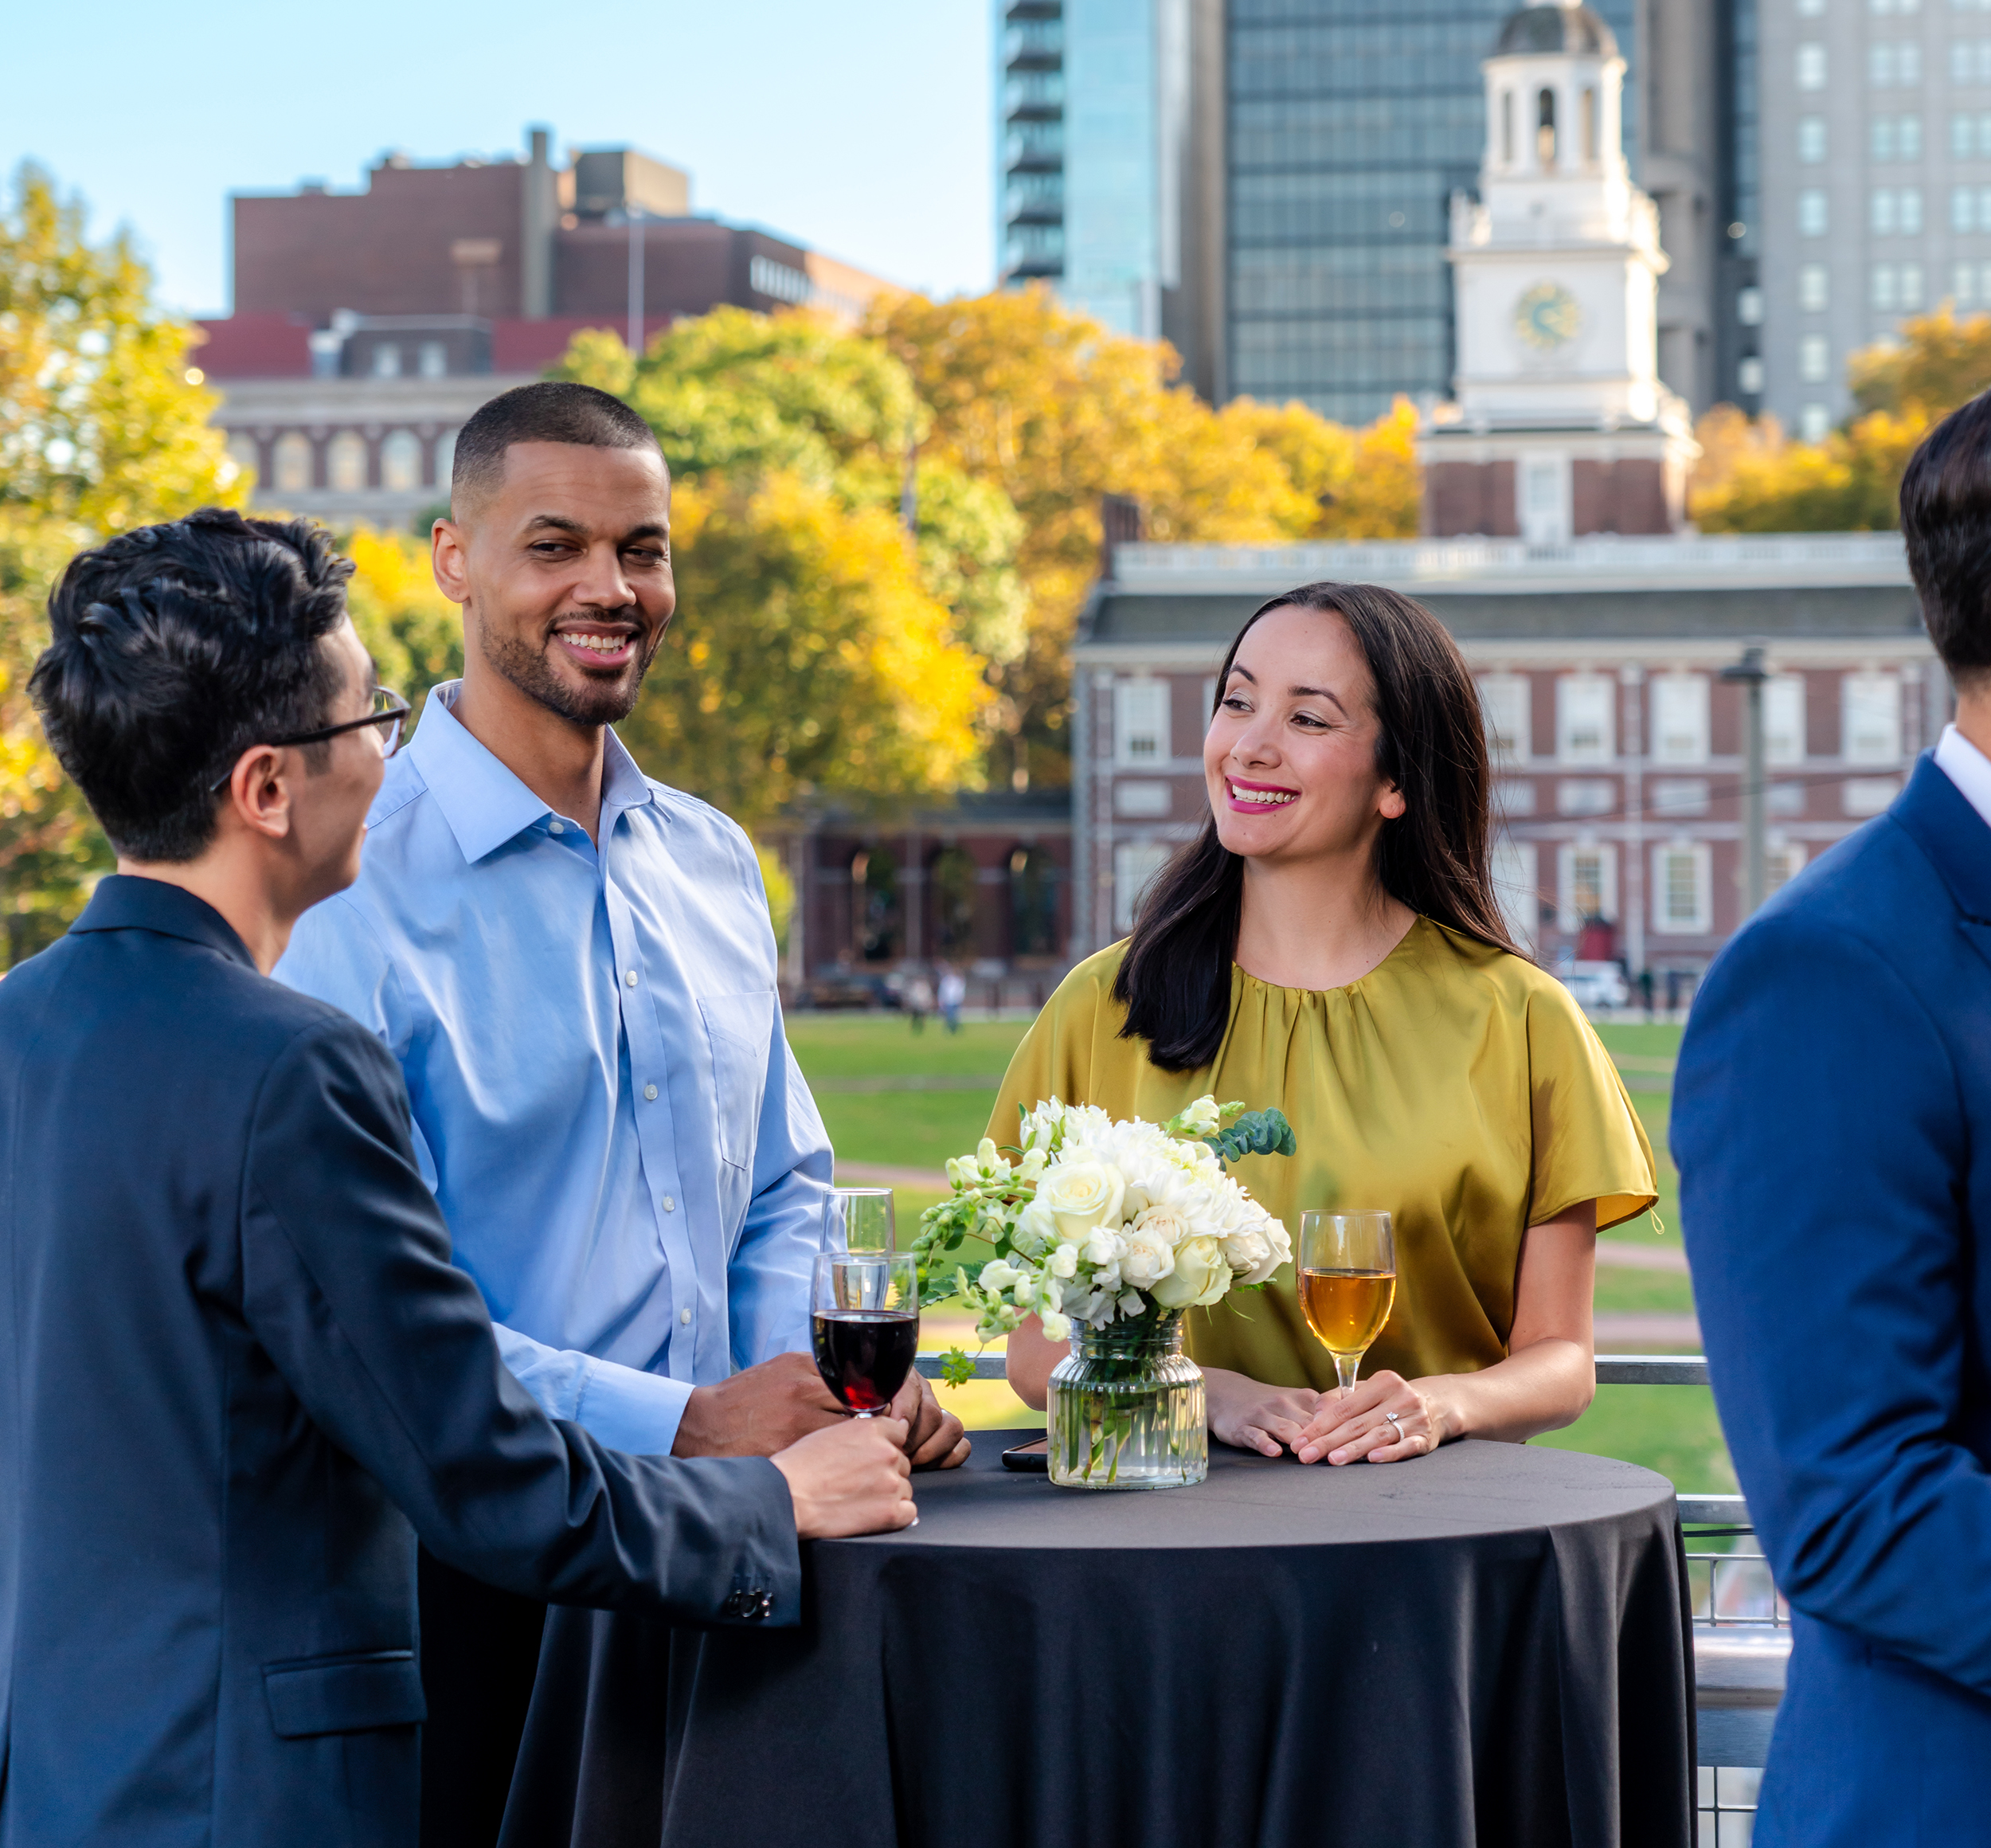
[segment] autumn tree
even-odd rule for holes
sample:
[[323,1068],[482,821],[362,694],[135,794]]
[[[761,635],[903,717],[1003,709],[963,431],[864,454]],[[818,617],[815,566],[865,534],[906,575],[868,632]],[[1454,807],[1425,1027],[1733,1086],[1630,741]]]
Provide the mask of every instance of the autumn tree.
[[25,693],[28,672],[46,642],[45,600],[55,574],[73,551],[116,530],[239,499],[244,486],[208,420],[217,401],[187,363],[192,330],[159,311],[152,298],[151,277],[122,233],[99,245],[88,241],[81,202],[60,198],[49,175],[26,164],[17,174],[12,203],[0,216],[0,899],[10,961],[40,946],[80,908],[91,877],[109,865],[108,848],[46,746]]
[[355,566],[347,592],[348,605],[357,632],[375,663],[381,683],[404,695],[419,715],[429,689],[440,682],[460,677],[463,668],[463,635],[460,610],[436,588],[431,570],[429,545],[410,534],[361,528],[344,537],[342,546]]

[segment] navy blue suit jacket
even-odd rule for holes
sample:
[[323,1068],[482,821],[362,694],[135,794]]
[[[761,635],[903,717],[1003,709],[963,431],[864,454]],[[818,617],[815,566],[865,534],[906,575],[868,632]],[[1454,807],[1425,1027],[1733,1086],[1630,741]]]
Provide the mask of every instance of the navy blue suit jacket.
[[1991,1278],[1981,1241],[1991,1223],[1991,829],[1926,755],[1891,809],[1808,867],[1730,943],[1698,994],[1676,1075],[1672,1140],[1682,1176],[1682,1220],[1715,1395],[1739,1477],[1796,1626],[1790,1686],[1774,1735],[1754,1842],[1867,1847],[1991,1841]]
[[264,978],[217,912],[159,881],[106,879],[67,938],[0,981],[0,1848],[389,1848],[416,1840],[421,1689],[416,1655],[415,1536],[452,1564],[523,1595],[689,1620],[796,1622],[800,1573],[790,1495],[765,1459],[640,1460],[604,1450],[576,1426],[550,1423],[502,1365],[482,1298],[450,1259],[447,1228],[417,1173],[400,1071],[375,1038],[338,1012]]

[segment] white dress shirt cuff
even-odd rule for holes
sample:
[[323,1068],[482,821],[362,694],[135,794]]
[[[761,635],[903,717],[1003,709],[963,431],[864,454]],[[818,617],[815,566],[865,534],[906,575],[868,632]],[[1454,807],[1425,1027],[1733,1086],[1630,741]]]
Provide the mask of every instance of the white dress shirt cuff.
[[640,1455],[666,1455],[670,1453],[694,1384],[597,1358],[589,1358],[574,1419],[600,1442],[613,1449]]

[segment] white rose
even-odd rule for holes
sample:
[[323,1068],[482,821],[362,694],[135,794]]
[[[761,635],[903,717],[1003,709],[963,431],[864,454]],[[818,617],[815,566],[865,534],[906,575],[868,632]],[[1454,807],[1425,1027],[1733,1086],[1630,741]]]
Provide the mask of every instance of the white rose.
[[1270,1243],[1256,1227],[1245,1227],[1226,1232],[1220,1240],[1226,1259],[1234,1272],[1246,1273],[1254,1270],[1270,1253]]
[[1175,1269],[1152,1292],[1156,1302],[1168,1310],[1207,1306],[1218,1301],[1231,1286],[1233,1274],[1216,1238],[1196,1235],[1184,1241],[1175,1251]]
[[1056,1343],[1070,1339],[1070,1319],[1062,1313],[1044,1312],[1039,1317],[1042,1332],[1046,1339]]
[[1290,1239],[1281,1220],[1267,1217],[1258,1231],[1267,1246],[1267,1255],[1253,1270],[1238,1280],[1240,1287],[1254,1286],[1268,1281],[1279,1269],[1293,1260]]
[[1113,1265],[1121,1255],[1125,1247],[1120,1234],[1103,1225],[1094,1228],[1082,1246],[1082,1253],[1087,1264],[1102,1269]]
[[1078,1268],[1078,1255],[1076,1246],[1070,1243],[1061,1243],[1053,1251],[1047,1261],[1046,1268],[1051,1276],[1062,1279],[1068,1279],[1075,1276]]
[[1148,1208],[1124,1235],[1125,1247],[1121,1267],[1123,1281],[1136,1289],[1150,1289],[1174,1270],[1175,1238],[1172,1235],[1180,1224],[1168,1208]]
[[1061,1238],[1075,1239],[1102,1223],[1117,1224],[1125,1182],[1117,1169],[1102,1162],[1080,1161],[1062,1164],[1049,1171],[1039,1188],[1034,1204],[1043,1205],[1056,1217]]
[[1023,1278],[1023,1273],[1006,1261],[999,1259],[992,1260],[983,1267],[977,1280],[978,1286],[984,1290],[999,1292],[1012,1286]]

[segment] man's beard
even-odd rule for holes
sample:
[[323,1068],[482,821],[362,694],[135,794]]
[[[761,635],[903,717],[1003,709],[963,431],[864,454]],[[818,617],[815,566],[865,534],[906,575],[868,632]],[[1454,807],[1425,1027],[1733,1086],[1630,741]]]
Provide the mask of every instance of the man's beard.
[[571,722],[592,726],[616,724],[627,717],[636,703],[643,678],[663,637],[661,629],[619,680],[604,683],[590,679],[578,687],[561,680],[546,657],[551,638],[538,651],[517,636],[493,636],[487,628],[482,632],[481,649],[487,664],[529,697]]

